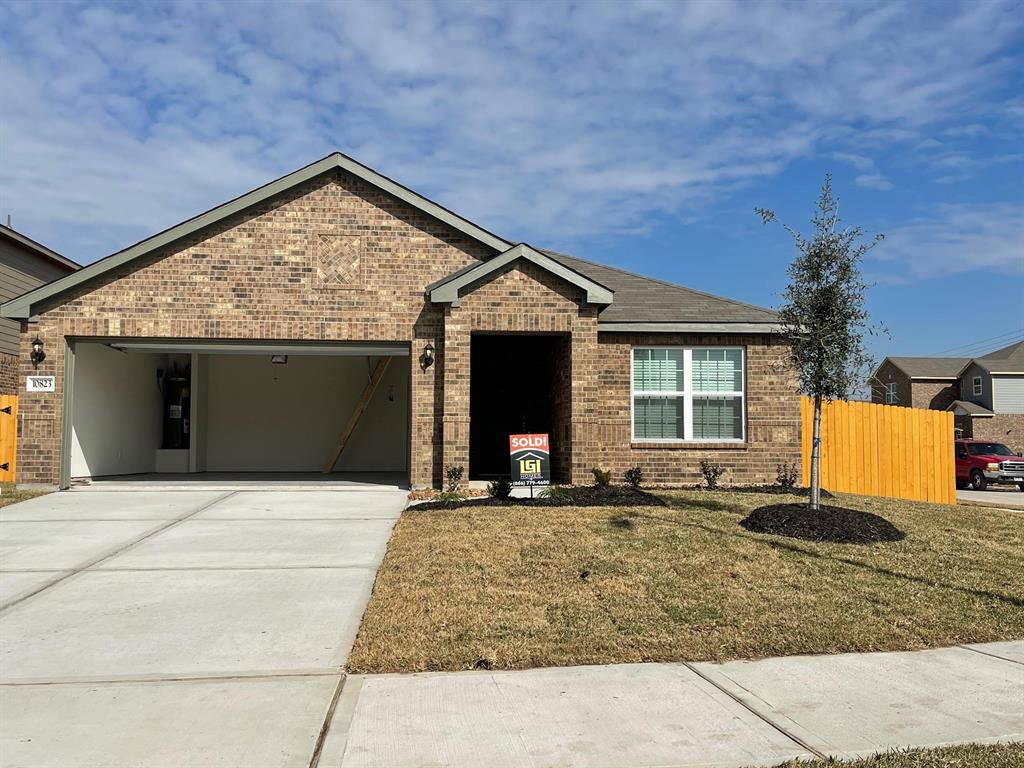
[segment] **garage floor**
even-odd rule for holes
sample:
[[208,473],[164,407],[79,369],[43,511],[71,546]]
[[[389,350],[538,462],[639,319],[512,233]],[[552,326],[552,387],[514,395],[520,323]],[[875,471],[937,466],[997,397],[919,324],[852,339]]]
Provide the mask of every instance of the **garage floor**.
[[391,530],[406,501],[404,490],[249,490],[105,491],[94,488],[41,497],[0,510],[0,759],[3,766],[146,766],[193,765],[308,766],[341,679],[341,670],[351,646]]
[[409,488],[407,474],[399,472],[339,472],[324,474],[319,472],[297,473],[236,472],[203,472],[188,474],[162,473],[148,473],[76,479],[71,482],[75,490],[215,490],[248,490],[252,489],[297,490],[359,489],[376,491]]

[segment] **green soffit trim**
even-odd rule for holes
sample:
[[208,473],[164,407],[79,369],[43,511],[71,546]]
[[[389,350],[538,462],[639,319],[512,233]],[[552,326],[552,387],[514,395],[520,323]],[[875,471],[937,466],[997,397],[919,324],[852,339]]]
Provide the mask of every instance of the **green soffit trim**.
[[428,287],[426,292],[433,303],[449,303],[453,306],[459,306],[460,301],[459,290],[496,273],[517,260],[528,261],[585,291],[587,303],[601,305],[611,304],[613,300],[613,292],[607,288],[525,244],[521,243],[488,260],[457,271]]

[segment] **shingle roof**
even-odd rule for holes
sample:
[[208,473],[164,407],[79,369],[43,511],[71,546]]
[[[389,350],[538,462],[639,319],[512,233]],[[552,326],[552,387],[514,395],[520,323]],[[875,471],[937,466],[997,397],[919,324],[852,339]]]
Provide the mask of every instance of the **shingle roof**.
[[552,251],[540,249],[555,260],[613,291],[615,300],[599,313],[600,323],[779,323],[778,315],[770,310],[725,298]]
[[1024,340],[974,359],[973,362],[989,372],[1006,373],[1024,373]]
[[80,269],[80,265],[21,233],[0,223],[0,237],[5,237],[17,243],[24,248],[40,256],[48,259],[72,271]]
[[[32,316],[36,306],[93,279],[182,239],[324,173],[340,169],[353,174],[432,216],[494,250],[498,257],[513,248],[514,244],[497,236],[340,153],[334,153],[318,161],[88,266],[75,273],[35,289],[2,305],[0,312],[3,316],[22,319]],[[602,309],[599,316],[600,328],[608,331],[607,323],[625,331],[623,324],[645,325],[642,330],[677,330],[679,325],[702,326],[702,330],[772,332],[777,330],[778,315],[770,310],[724,298],[551,251],[538,252],[556,263],[613,292],[613,302]],[[446,277],[446,282],[458,277],[457,273]]]
[[960,400],[955,400],[945,409],[948,411],[962,410],[967,414],[973,416],[993,416],[994,412],[979,404],[970,401]]
[[952,357],[888,357],[886,359],[912,378],[925,378],[956,379],[966,364],[970,362],[970,358]]

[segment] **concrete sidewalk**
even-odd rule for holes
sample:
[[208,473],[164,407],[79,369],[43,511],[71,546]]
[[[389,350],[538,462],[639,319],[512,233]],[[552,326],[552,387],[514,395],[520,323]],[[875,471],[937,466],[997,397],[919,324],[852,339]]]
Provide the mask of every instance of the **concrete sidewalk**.
[[899,747],[1024,740],[1024,641],[915,652],[796,657],[715,664],[643,664],[545,669],[511,672],[432,673],[413,675],[350,676],[346,680],[319,764],[323,768],[442,766],[476,768],[633,766],[770,766],[790,758],[853,757]]
[[992,487],[984,491],[977,491],[966,489],[957,489],[957,496],[958,500],[978,502],[1003,508],[1016,509],[1024,509],[1024,494],[1015,488],[999,487]]

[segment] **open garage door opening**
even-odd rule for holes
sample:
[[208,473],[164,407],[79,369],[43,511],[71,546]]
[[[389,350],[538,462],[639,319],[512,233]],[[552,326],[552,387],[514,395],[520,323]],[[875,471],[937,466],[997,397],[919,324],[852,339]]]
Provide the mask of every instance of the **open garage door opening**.
[[66,470],[69,482],[80,484],[96,479],[194,480],[251,476],[273,481],[382,483],[407,486],[409,466],[409,421],[410,359],[406,345],[342,345],[177,343],[118,340],[74,342],[70,430]]

